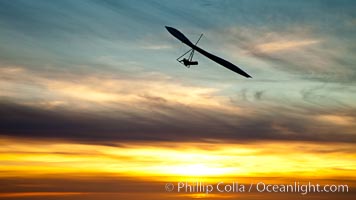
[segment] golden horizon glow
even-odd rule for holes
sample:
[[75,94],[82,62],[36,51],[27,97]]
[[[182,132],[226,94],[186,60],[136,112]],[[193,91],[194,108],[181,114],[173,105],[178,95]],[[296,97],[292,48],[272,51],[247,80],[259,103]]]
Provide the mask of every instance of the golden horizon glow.
[[225,143],[165,143],[161,142],[149,143],[136,143],[118,144],[118,146],[109,146],[94,144],[79,144],[57,141],[37,142],[2,138],[0,142],[0,177],[11,176],[39,175],[69,173],[94,173],[108,173],[127,176],[136,176],[145,177],[149,176],[188,177],[256,177],[260,176],[269,177],[294,177],[296,173],[301,177],[346,177],[350,179],[356,179],[356,174],[348,173],[356,169],[356,155],[354,145],[342,143],[325,144],[298,142],[266,142],[237,144]]
[[0,198],[8,198],[25,197],[34,197],[47,196],[45,197],[52,196],[66,196],[81,195],[86,194],[88,193],[80,192],[17,192],[9,192],[5,193],[1,193],[0,195]]

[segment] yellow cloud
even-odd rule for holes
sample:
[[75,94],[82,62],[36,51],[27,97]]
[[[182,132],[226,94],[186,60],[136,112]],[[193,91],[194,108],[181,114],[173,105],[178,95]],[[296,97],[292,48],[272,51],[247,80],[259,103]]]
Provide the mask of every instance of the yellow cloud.
[[355,124],[355,120],[354,118],[349,116],[333,115],[321,115],[316,118],[321,121],[338,125],[346,126],[353,125]]
[[257,45],[256,48],[258,51],[263,52],[269,53],[270,52],[274,52],[286,50],[290,50],[307,46],[314,44],[316,44],[320,42],[319,40],[303,40],[299,41],[285,40],[281,40],[283,41],[279,41],[269,42]]
[[58,94],[58,93],[64,96],[66,96],[78,99],[92,101],[102,102],[119,100],[119,97],[113,93],[105,92],[91,88],[87,86],[78,84],[62,83],[56,83],[54,84],[50,84],[49,86],[50,90]]
[[166,77],[161,77],[149,79],[143,78],[138,81],[135,78],[131,79],[119,79],[110,76],[102,77],[91,75],[75,77],[72,79],[61,79],[57,77],[48,77],[44,74],[38,73],[19,67],[9,67],[1,70],[0,77],[4,78],[0,81],[0,85],[2,89],[6,88],[6,90],[1,91],[2,95],[11,98],[15,101],[17,100],[22,101],[19,103],[35,106],[50,108],[54,108],[57,106],[74,106],[74,108],[90,108],[99,109],[98,105],[105,105],[106,107],[117,108],[140,107],[142,110],[146,108],[147,103],[163,103],[153,101],[157,100],[162,100],[170,105],[176,104],[209,109],[213,109],[235,111],[239,111],[239,108],[228,103],[229,99],[214,94],[218,91],[216,88],[185,85],[181,83],[173,81]]

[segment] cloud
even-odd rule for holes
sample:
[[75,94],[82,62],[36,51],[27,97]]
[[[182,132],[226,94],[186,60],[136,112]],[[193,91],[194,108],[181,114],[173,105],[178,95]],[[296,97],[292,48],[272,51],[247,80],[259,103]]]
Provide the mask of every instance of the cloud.
[[260,44],[255,47],[258,51],[265,53],[277,52],[279,51],[292,50],[294,49],[303,47],[321,42],[317,40],[305,40],[303,41],[277,41]]
[[317,117],[318,119],[327,123],[330,123],[343,126],[351,126],[355,124],[356,122],[354,117],[347,116],[333,115],[319,115],[321,116]]
[[[320,30],[315,27],[298,24],[283,27],[265,26],[259,27],[249,26],[237,27],[231,26],[216,32],[218,43],[222,43],[220,50],[238,60],[245,59],[246,65],[258,70],[257,76],[264,76],[267,74],[266,69],[261,70],[261,64],[265,68],[272,68],[277,77],[286,72],[287,75],[296,76],[301,79],[327,82],[335,82],[344,83],[353,82],[355,74],[355,70],[353,64],[355,60],[351,55],[354,50],[352,39],[348,42],[337,37],[333,37]],[[222,38],[218,35],[225,35],[226,37]],[[271,73],[272,78],[273,78],[273,73]]]
[[[210,87],[184,84],[165,75],[155,74],[119,76],[104,73],[98,74],[71,74],[70,77],[46,72],[39,73],[22,67],[1,67],[0,84],[3,88],[1,105],[0,134],[10,136],[52,138],[83,141],[94,141],[103,142],[133,140],[183,141],[216,140],[291,140],[326,141],[340,141],[355,142],[354,125],[340,126],[340,119],[334,118],[319,118],[323,114],[341,116],[352,107],[347,106],[338,111],[332,108],[316,107],[312,108],[298,103],[294,104],[290,102],[282,107],[284,101],[269,98],[269,91],[257,90],[245,90],[245,99],[233,99],[220,95],[224,87]],[[355,116],[347,112],[348,120],[354,120]],[[325,125],[325,119],[332,120],[333,124]],[[248,98],[250,91],[254,92],[251,99]]]
[[[66,104],[69,106],[92,106],[105,105],[111,107],[124,107],[130,105],[135,105],[147,102],[153,103],[157,100],[163,100],[163,102],[169,102],[171,105],[176,104],[197,107],[205,107],[224,109],[233,109],[238,110],[238,107],[232,108],[220,103],[221,97],[214,95],[217,90],[216,88],[203,87],[187,85],[178,82],[167,76],[160,74],[147,74],[142,77],[139,75],[128,75],[122,78],[122,75],[114,76],[105,73],[99,74],[72,74],[68,76],[62,72],[43,72],[41,73],[21,67],[10,66],[0,68],[1,76],[0,86],[7,89],[1,95],[5,98],[11,98],[16,102],[23,104],[30,104],[34,106],[39,102],[43,103],[47,102],[52,106],[56,104],[61,105]],[[52,77],[52,73],[56,73],[56,76]]]
[[[2,102],[0,111],[1,115],[0,131],[1,135],[22,137],[47,138],[67,140],[74,140],[78,142],[91,142],[108,143],[124,141],[191,141],[214,140],[220,141],[279,140],[289,140],[343,142],[356,142],[355,128],[353,124],[346,126],[340,123],[340,118],[320,118],[315,111],[307,112],[300,108],[292,111],[274,107],[253,111],[255,115],[208,109],[203,107],[187,106],[179,104],[162,103],[162,100],[152,100],[156,103],[150,103],[151,98],[144,103],[129,106],[128,109],[111,107],[106,110],[72,110],[56,108],[49,109],[10,103]],[[349,115],[348,120],[355,120],[355,116]],[[333,121],[325,124],[325,119]]]
[[147,45],[142,47],[142,48],[152,50],[156,50],[169,49],[173,47],[169,45],[157,45],[153,44],[151,45]]

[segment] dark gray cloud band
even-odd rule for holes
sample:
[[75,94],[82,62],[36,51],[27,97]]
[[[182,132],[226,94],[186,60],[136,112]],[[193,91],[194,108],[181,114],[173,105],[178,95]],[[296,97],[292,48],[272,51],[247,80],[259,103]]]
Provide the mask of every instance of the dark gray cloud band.
[[[153,105],[152,110],[152,114],[148,116],[121,111],[117,111],[116,117],[111,116],[110,113],[86,112],[42,109],[6,102],[1,102],[0,109],[0,134],[4,136],[10,136],[49,139],[57,139],[72,140],[84,142],[101,142],[105,143],[125,141],[200,141],[209,139],[212,140],[234,140],[238,141],[259,140],[295,140],[325,142],[356,142],[355,126],[343,126],[327,123],[322,123],[317,121],[310,117],[304,116],[297,113],[289,115],[287,110],[281,111],[271,109],[270,114],[262,110],[260,115],[243,117],[240,115],[233,115],[214,111],[182,106],[176,106],[172,107],[162,104]],[[170,113],[164,115],[155,111],[164,110]]]

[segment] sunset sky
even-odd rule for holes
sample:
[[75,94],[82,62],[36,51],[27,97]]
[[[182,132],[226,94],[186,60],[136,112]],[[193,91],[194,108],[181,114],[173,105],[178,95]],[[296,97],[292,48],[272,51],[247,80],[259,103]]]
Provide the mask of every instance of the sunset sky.
[[[297,180],[333,184],[348,184],[354,188],[348,194],[336,193],[326,195],[312,194],[305,199],[354,199],[356,180],[356,2],[351,0],[306,0],[294,1],[276,0],[198,1],[90,0],[0,0],[0,199],[185,199],[190,198],[223,199],[273,199],[298,198],[301,194],[201,194],[165,192],[165,183],[202,180],[207,182],[239,180],[246,183],[264,181],[282,184]],[[247,79],[222,67],[197,53],[193,56],[200,64],[188,69],[174,60],[190,49],[168,33],[164,26],[176,27],[194,42],[203,34],[198,46],[237,65],[254,78]]]

